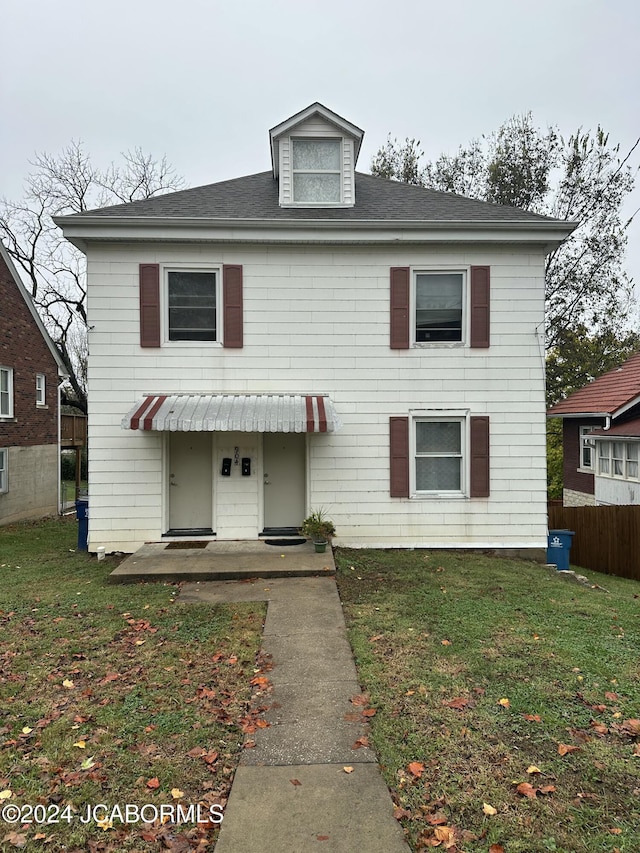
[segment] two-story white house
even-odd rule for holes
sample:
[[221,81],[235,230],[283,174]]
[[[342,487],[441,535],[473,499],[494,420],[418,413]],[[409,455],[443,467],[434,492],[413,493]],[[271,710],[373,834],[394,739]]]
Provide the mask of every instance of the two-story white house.
[[546,483],[543,327],[545,255],[572,231],[570,223],[355,172],[363,131],[317,102],[270,130],[271,170],[146,200],[59,218],[66,237],[87,254],[90,333],[89,388],[89,549],[135,551],[143,542],[183,536],[224,540],[294,533],[308,511],[323,506],[336,524],[340,544],[355,546],[478,548],[531,553],[546,547]]

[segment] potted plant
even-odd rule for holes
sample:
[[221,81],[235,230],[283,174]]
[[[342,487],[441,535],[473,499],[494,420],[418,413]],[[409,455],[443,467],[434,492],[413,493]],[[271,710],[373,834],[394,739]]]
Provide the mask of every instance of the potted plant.
[[300,533],[313,541],[316,552],[321,553],[325,552],[327,544],[336,533],[334,523],[328,518],[324,509],[320,508],[310,513],[311,514],[305,518],[300,529]]

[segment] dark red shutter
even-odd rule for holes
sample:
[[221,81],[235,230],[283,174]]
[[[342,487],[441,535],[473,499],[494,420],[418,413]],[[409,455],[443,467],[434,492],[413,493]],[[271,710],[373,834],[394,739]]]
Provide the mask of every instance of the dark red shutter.
[[391,349],[408,349],[410,345],[410,267],[393,267],[390,271],[390,345]]
[[390,497],[409,497],[409,417],[390,417]]
[[472,416],[470,420],[470,497],[488,497],[490,493],[489,439],[489,416]]
[[471,284],[470,291],[471,323],[470,344],[472,348],[488,348],[490,344],[490,266],[472,266],[470,273]]
[[160,297],[159,264],[139,264],[139,273],[140,315],[140,347],[157,347],[161,346],[160,337]]
[[228,348],[243,348],[243,269],[241,265],[223,265],[223,347]]

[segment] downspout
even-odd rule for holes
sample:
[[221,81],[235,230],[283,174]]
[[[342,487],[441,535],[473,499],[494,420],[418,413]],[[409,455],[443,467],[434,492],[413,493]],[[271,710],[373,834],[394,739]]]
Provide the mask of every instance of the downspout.
[[57,492],[58,512],[59,516],[63,516],[61,477],[61,389],[65,379],[60,379],[57,388],[57,469],[58,473],[57,484]]
[[611,415],[607,415],[605,420],[605,424],[603,428],[606,432],[610,429],[611,425]]

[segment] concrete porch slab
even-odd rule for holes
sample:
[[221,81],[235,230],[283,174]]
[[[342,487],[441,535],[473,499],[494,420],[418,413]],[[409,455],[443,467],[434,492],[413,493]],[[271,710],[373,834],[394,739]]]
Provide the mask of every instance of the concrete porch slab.
[[203,548],[167,549],[168,542],[156,542],[146,543],[137,551],[125,559],[108,577],[111,583],[124,583],[155,580],[168,582],[234,580],[258,577],[267,578],[299,577],[335,574],[335,565],[330,547],[324,554],[317,554],[311,541],[298,545],[276,546],[266,544],[264,540],[243,540],[239,541],[211,541]]

